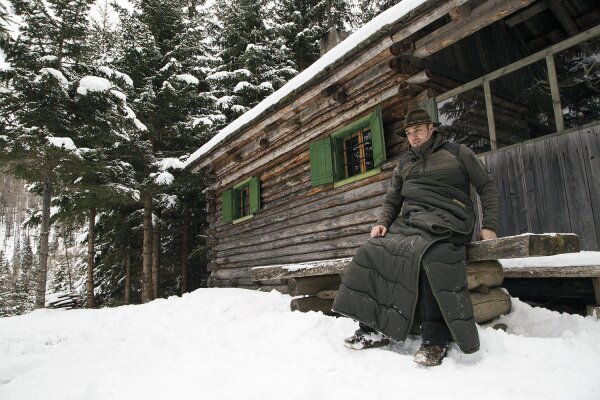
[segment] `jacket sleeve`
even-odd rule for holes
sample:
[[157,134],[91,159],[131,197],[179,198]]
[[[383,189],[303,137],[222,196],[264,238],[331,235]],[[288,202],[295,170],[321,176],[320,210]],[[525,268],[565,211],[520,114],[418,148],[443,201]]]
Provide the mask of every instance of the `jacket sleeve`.
[[401,196],[401,192],[403,181],[399,164],[393,171],[391,180],[391,184],[387,191],[376,225],[384,225],[386,228],[390,226],[396,218],[401,208],[403,201],[403,197]]
[[462,144],[460,151],[460,157],[469,177],[470,181],[474,186],[481,199],[483,215],[482,222],[482,228],[491,230],[497,233],[498,225],[499,199],[498,190],[494,179],[485,166],[472,150]]

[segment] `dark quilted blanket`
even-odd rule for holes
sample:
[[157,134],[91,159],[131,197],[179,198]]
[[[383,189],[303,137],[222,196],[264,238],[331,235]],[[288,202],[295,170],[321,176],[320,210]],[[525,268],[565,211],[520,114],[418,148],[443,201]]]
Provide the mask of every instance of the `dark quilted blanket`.
[[461,191],[451,186],[425,178],[416,178],[405,181],[401,192],[405,201],[400,213],[384,238],[371,238],[358,249],[344,277],[332,309],[336,312],[361,321],[392,339],[398,341],[404,340],[410,332],[413,323],[416,305],[419,274],[422,269],[426,273],[445,320],[455,340],[463,352],[470,353],[479,350],[479,340],[466,279],[466,243],[470,240],[473,228],[474,214],[471,199]]

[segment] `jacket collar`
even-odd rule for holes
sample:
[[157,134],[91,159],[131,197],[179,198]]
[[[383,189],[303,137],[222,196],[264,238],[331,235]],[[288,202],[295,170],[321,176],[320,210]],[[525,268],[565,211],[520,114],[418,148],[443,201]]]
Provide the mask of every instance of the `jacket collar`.
[[412,161],[416,160],[418,158],[426,158],[433,153],[447,141],[438,131],[434,131],[430,139],[417,148],[409,147],[409,154]]

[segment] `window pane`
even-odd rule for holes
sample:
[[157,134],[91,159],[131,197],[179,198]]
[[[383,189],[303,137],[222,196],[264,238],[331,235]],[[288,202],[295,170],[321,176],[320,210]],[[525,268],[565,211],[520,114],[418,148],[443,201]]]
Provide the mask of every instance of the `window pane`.
[[236,205],[239,206],[238,211],[238,218],[246,216],[250,214],[250,195],[249,186],[244,186],[238,189],[238,193],[239,197]]
[[555,60],[561,104],[565,128],[570,128],[600,120],[600,35],[587,41],[556,54]]
[[478,87],[437,103],[440,127],[450,141],[465,144],[476,153],[488,151],[491,149],[490,144],[485,102],[483,87]]
[[363,129],[363,133],[364,153],[366,170],[364,171],[369,170],[374,168],[373,150],[371,130],[367,127],[367,128]]
[[497,142],[498,148],[510,145],[556,132],[554,113],[545,59],[494,80],[490,82]]
[[358,134],[353,134],[352,136],[345,139],[344,144],[345,164],[344,166],[346,177],[350,177],[361,173],[360,156],[360,146]]

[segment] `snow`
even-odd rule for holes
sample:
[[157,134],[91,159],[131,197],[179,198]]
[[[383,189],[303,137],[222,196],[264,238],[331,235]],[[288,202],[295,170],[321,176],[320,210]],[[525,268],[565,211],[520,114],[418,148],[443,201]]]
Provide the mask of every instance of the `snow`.
[[151,174],[151,177],[153,177],[155,183],[159,185],[169,185],[174,181],[174,177],[171,173],[164,171],[157,174]]
[[51,145],[69,150],[77,150],[77,148],[74,143],[72,139],[67,137],[48,137],[47,135],[46,139]]
[[176,75],[176,78],[181,81],[188,83],[186,84],[191,84],[195,85],[199,84],[199,79],[190,74],[178,74],[180,75]]
[[173,157],[169,158],[165,158],[155,162],[155,165],[158,166],[161,171],[165,171],[169,169],[182,169],[183,165],[182,161],[177,158],[171,158]]
[[[42,75],[51,75],[57,79],[59,83],[63,88],[67,88],[68,86],[68,81],[62,73],[58,70],[53,68],[48,67],[40,69],[39,73]],[[38,76],[35,80],[37,83],[39,80],[40,76]]]
[[110,90],[111,93],[124,102],[126,102],[127,98],[127,96],[123,93],[117,90]]
[[43,61],[55,61],[59,58],[57,56],[51,55],[47,55],[40,57],[40,60]]
[[[246,112],[224,128],[210,140],[191,155],[186,161],[186,167],[214,148],[271,107],[288,96],[292,92],[308,82],[319,73],[337,61],[359,44],[375,34],[386,26],[395,23],[409,12],[428,0],[404,0],[377,16],[324,55],[299,74],[294,77],[278,90],[267,97],[253,108]],[[216,79],[223,78],[222,72],[207,76],[207,79]],[[222,75],[217,78],[216,74]]]
[[471,355],[461,353],[454,343],[441,367],[424,368],[412,363],[412,355],[419,346],[419,339],[411,336],[406,342],[377,349],[357,351],[342,347],[343,339],[356,329],[356,323],[346,318],[327,317],[320,313],[289,312],[290,296],[242,289],[211,288],[198,290],[181,298],[159,299],[144,305],[92,310],[39,310],[23,316],[0,319],[0,398],[4,400],[44,399],[49,400],[142,398],[147,400],[171,398],[174,392],[183,399],[237,400],[242,399],[359,400],[403,398],[481,400],[486,399],[595,400],[600,389],[600,321],[587,317],[559,313],[532,307],[514,299],[512,312],[499,320],[508,326],[507,332],[480,326],[481,351]]
[[128,86],[133,87],[133,80],[128,76],[130,75],[125,74],[106,66],[101,66],[100,68],[99,66],[99,71],[103,73],[110,78],[115,77],[124,81]]
[[539,267],[550,267],[573,266],[585,266],[596,265],[600,266],[600,252],[590,251],[582,251],[578,253],[569,253],[550,256],[534,257],[507,259],[500,259],[499,261],[503,268]]
[[110,90],[112,87],[112,83],[108,79],[95,76],[85,76],[80,80],[79,87],[76,89],[78,94],[85,95],[89,92],[101,92]]
[[208,118],[204,117],[200,117],[202,118],[197,118],[193,120],[192,125],[194,127],[196,127],[198,125],[202,125],[211,126],[213,125],[213,121]]
[[245,89],[246,88],[252,88],[255,86],[250,83],[246,81],[241,81],[234,87],[233,92],[236,93]]

